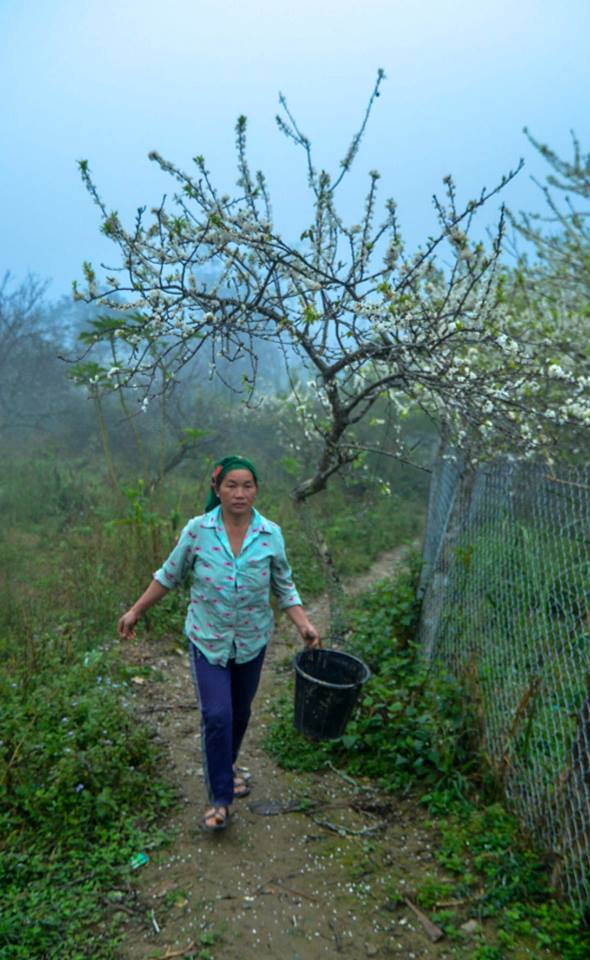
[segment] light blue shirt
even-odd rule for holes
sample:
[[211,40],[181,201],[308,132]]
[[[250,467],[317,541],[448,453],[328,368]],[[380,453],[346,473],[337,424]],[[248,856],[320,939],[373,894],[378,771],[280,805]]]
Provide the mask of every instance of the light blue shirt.
[[183,582],[188,573],[192,572],[191,595],[185,623],[185,634],[211,663],[225,666],[231,657],[241,664],[254,658],[269,641],[275,625],[270,600],[270,589],[277,597],[281,610],[302,603],[293,581],[280,527],[253,509],[251,521],[238,557],[234,556],[223,524],[220,505],[208,513],[192,518],[185,526],[174,549],[153,577],[165,588],[171,589]]

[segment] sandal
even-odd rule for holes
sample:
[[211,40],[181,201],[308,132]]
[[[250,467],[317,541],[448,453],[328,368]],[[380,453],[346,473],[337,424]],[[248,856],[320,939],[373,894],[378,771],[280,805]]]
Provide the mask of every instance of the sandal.
[[230,816],[229,807],[222,805],[214,805],[205,812],[202,822],[202,828],[208,832],[217,832],[226,828]]
[[235,774],[233,783],[234,797],[238,799],[243,798],[250,794],[251,790],[249,783],[244,777]]

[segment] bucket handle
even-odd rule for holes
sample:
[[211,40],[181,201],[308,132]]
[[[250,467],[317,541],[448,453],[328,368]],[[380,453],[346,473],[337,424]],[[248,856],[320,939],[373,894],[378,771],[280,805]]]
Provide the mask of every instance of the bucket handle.
[[362,685],[363,683],[367,682],[370,677],[370,672],[367,666],[363,664],[365,672],[365,676],[361,679],[353,683],[348,683],[336,684],[313,677],[305,672],[299,665],[295,657],[294,664],[296,672],[302,677],[316,684],[332,689],[352,689]]

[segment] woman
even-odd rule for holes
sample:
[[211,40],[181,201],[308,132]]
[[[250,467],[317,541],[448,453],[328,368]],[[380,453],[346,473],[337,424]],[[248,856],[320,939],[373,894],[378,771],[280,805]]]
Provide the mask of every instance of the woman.
[[258,490],[258,475],[252,463],[243,457],[229,456],[215,463],[205,514],[191,519],[184,528],[175,547],[145,592],[120,620],[117,628],[121,636],[133,639],[135,625],[143,613],[183,581],[188,572],[192,572],[191,597],[185,623],[192,674],[200,706],[204,768],[210,804],[203,817],[203,827],[210,832],[226,828],[233,799],[249,794],[248,782],[235,774],[236,759],[247,727],[267,645],[275,625],[268,595],[271,589],[308,647],[321,646],[319,635],[305,613],[291,576],[280,527],[263,517],[253,506]]

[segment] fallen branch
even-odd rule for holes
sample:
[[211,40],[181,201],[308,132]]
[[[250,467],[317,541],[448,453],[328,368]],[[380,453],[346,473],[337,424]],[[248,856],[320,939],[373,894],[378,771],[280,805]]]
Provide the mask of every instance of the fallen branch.
[[545,479],[555,483],[559,483],[568,485],[572,486],[586,490],[590,489],[589,485],[557,477],[554,475],[546,474]]
[[107,897],[102,897],[101,901],[105,907],[110,908],[114,910],[124,912],[130,916],[135,917],[137,914],[137,908],[135,909],[132,908],[123,903],[116,901],[109,901]]
[[342,952],[342,940],[339,933],[334,921],[331,917],[328,921],[328,925],[332,931],[335,943],[336,951],[338,952]]
[[444,901],[437,901],[434,905],[436,909],[452,908],[480,901],[485,895],[485,891],[481,890],[477,895],[460,899],[452,899]]
[[284,884],[281,879],[272,878],[268,883],[261,884],[257,889],[257,893],[265,893],[267,887],[276,886],[293,896],[306,899],[312,902],[317,902],[317,898],[306,893],[298,891]]
[[532,678],[528,687],[523,694],[516,708],[510,729],[507,736],[499,766],[498,774],[501,785],[505,783],[510,767],[510,747],[517,734],[521,719],[525,713],[531,700],[533,701],[533,710],[535,705],[535,700],[540,687],[541,679],[538,675]]
[[176,704],[169,704],[151,705],[134,711],[141,714],[148,714],[156,712],[161,712],[173,710],[197,710],[198,708],[197,703],[189,703],[183,704],[180,703]]
[[430,920],[409,898],[404,897],[404,901],[406,904],[412,911],[420,922],[427,936],[434,943],[441,939],[445,936],[444,931]]
[[343,836],[347,835],[360,836],[371,834],[386,828],[387,824],[384,820],[372,826],[359,829],[348,828],[341,825],[334,824],[329,821],[323,820],[312,816],[311,818],[316,824],[339,834]]
[[172,960],[172,958],[182,957],[190,953],[193,953],[196,949],[196,943],[193,941],[184,948],[175,950],[171,950],[171,948],[167,948],[166,952],[162,955],[154,956],[156,955],[151,956],[148,960]]
[[341,771],[330,761],[329,761],[327,765],[335,774],[353,786],[357,791],[361,792],[370,792],[370,788],[359,784],[355,779]]

